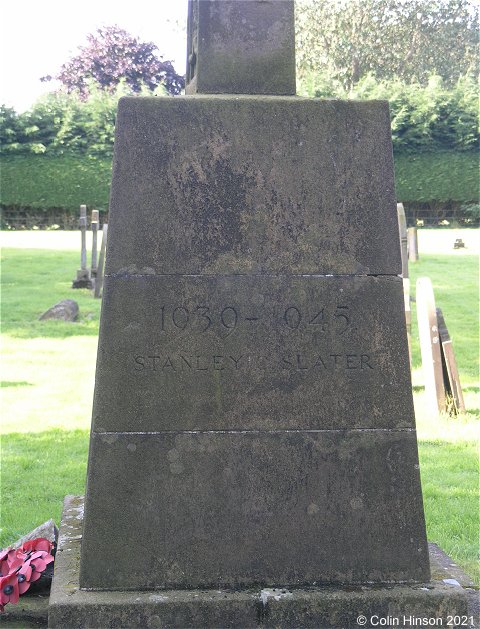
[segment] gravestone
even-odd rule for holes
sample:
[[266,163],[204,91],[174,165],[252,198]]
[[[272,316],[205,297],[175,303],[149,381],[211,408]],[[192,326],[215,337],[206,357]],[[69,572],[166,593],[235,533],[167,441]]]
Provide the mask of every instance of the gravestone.
[[[88,626],[87,618],[109,626],[205,627],[302,626],[355,626],[359,608],[412,610],[416,612],[463,609],[456,592],[425,588],[371,590],[371,600],[355,597],[345,590],[264,590],[328,584],[413,584],[430,579],[422,502],[405,324],[388,107],[386,102],[323,101],[272,95],[276,82],[268,79],[264,93],[214,96],[202,94],[202,69],[209,66],[200,45],[195,49],[196,95],[174,98],[125,98],[120,101],[117,120],[108,241],[83,530],[80,559],[65,552],[51,599],[50,626]],[[293,32],[293,3],[190,2],[190,39],[219,45],[225,67],[234,66],[239,46],[228,49],[228,12],[241,4],[243,13],[232,13],[248,43],[255,24],[255,7],[266,31]],[[75,550],[81,499],[66,502],[63,549]],[[273,56],[294,58],[293,35],[277,39]],[[284,9],[292,20],[286,29]],[[284,76],[276,85],[283,94]]]
[[92,244],[91,267],[91,277],[96,279],[97,271],[97,252],[98,247],[97,242],[99,222],[99,210],[92,210],[91,220],[92,238]]
[[104,223],[102,230],[102,239],[101,243],[99,259],[97,271],[95,279],[94,296],[96,298],[101,298],[103,289],[104,270],[106,253],[107,242],[108,236],[108,224]]
[[451,399],[450,414],[465,412],[465,406],[461,384],[453,346],[442,310],[436,307],[439,337],[441,345],[441,354],[446,394]]
[[79,225],[81,236],[81,260],[80,269],[77,271],[75,280],[72,283],[72,288],[92,288],[92,282],[89,270],[87,268],[86,232],[87,230],[87,210],[86,205],[80,205],[80,212]]
[[416,287],[416,297],[418,328],[422,361],[422,367],[427,405],[429,412],[433,415],[446,411],[446,403],[445,388],[442,364],[440,340],[433,288],[430,278],[426,277],[417,278]]
[[397,203],[397,211],[400,240],[402,267],[402,272],[401,274],[403,283],[405,318],[406,323],[409,359],[411,365],[411,315],[410,292],[410,283],[408,265],[409,262],[408,251],[407,226],[406,221],[405,211],[403,203]]
[[419,257],[418,250],[418,233],[416,227],[409,227],[407,230],[408,255],[409,262],[414,262],[418,261]]
[[400,240],[401,251],[402,269],[402,276],[404,279],[409,277],[408,268],[408,246],[407,227],[405,211],[403,203],[397,203],[397,209],[398,221]]

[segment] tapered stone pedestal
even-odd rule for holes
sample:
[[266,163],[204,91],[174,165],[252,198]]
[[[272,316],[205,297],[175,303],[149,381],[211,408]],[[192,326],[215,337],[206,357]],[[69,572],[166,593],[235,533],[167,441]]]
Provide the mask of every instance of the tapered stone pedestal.
[[[194,96],[174,99],[122,99],[118,113],[106,267],[79,576],[77,600],[103,601],[88,608],[108,626],[129,626],[131,611],[123,617],[126,591],[144,592],[134,607],[145,626],[250,626],[250,612],[266,613],[248,588],[285,588],[289,593],[272,598],[269,614],[282,609],[276,626],[336,626],[350,626],[356,606],[342,588],[348,585],[363,593],[365,584],[382,586],[381,605],[419,611],[422,599],[436,614],[445,600],[416,587],[389,591],[385,585],[428,583],[429,572],[410,378],[387,103],[307,100],[293,97]],[[53,599],[52,627],[66,625],[74,599]],[[201,594],[201,589],[242,589],[234,595]],[[293,589],[322,585],[313,598]],[[193,594],[162,594],[195,588]],[[373,589],[369,610],[378,603]]]

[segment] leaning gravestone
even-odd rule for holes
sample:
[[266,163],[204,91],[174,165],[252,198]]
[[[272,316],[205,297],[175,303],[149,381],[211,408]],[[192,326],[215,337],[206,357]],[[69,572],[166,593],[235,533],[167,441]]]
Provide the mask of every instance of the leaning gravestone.
[[453,403],[448,411],[452,414],[466,411],[459,374],[452,342],[441,308],[436,308],[438,328],[438,334],[441,345],[441,353],[446,395]]
[[[250,627],[273,622],[275,626],[355,626],[359,610],[410,610],[416,613],[462,610],[455,593],[423,588],[356,591],[341,589],[273,591],[262,586],[293,588],[323,584],[417,583],[430,579],[420,483],[405,325],[388,108],[386,102],[320,101],[287,96],[294,91],[293,2],[198,2],[190,2],[188,96],[175,98],[124,98],[118,112],[106,267],[80,565],[76,553],[81,499],[67,501],[59,566],[51,597],[50,626]],[[229,91],[230,95],[206,95],[202,92]],[[221,90],[211,85],[217,75]]]
[[416,289],[416,297],[418,328],[422,361],[422,367],[428,412],[433,416],[446,411],[446,403],[445,386],[441,353],[441,347],[433,288],[430,278],[426,277],[417,278]]

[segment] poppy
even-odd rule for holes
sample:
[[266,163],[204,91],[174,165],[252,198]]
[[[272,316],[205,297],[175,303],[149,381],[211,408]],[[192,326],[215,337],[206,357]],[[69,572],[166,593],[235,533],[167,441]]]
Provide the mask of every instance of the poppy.
[[15,571],[22,566],[23,562],[20,558],[16,557],[11,559],[12,560],[6,559],[0,562],[0,577],[8,576],[10,574]]
[[48,540],[44,538],[38,538],[36,539],[27,541],[23,544],[21,548],[24,552],[39,551],[50,552],[53,546],[53,544]]
[[19,594],[24,594],[29,588],[31,583],[32,567],[28,564],[23,564],[21,568],[16,573],[19,590]]
[[30,581],[34,582],[40,578],[41,574],[46,568],[46,566],[54,560],[53,556],[46,552],[43,551],[33,552],[27,561],[26,564],[30,566],[32,570]]
[[19,587],[17,577],[15,573],[10,574],[10,575],[0,578],[0,604],[4,605],[9,602],[13,603],[17,603],[19,598]]
[[10,562],[14,560],[19,552],[18,549],[13,549],[9,547],[9,548],[0,551],[0,563],[4,561],[8,561]]

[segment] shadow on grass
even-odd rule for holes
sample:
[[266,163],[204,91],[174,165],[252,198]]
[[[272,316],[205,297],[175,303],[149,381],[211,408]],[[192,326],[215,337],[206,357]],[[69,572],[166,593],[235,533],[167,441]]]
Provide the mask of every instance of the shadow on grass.
[[413,392],[418,393],[418,392],[422,392],[425,390],[425,386],[423,385],[413,385],[412,388]]
[[[76,322],[52,321],[33,321],[23,324],[9,324],[7,323],[2,325],[2,332],[12,337],[21,339],[46,338],[55,338],[62,339],[77,336],[97,336],[99,328],[98,318],[95,320],[80,320]],[[59,299],[55,303],[61,300]]]
[[2,508],[2,531],[0,539],[0,546],[4,546],[14,541],[40,524],[51,518],[59,525],[64,496],[68,494],[83,494],[85,485],[89,430],[76,430],[68,431],[56,429],[42,432],[18,433],[9,433],[2,435],[2,474],[1,478],[2,490],[1,494]]
[[465,411],[465,414],[474,420],[478,420],[480,417],[480,409],[472,408],[470,408]]
[[33,386],[33,384],[25,381],[0,381],[0,388],[14,387]]

